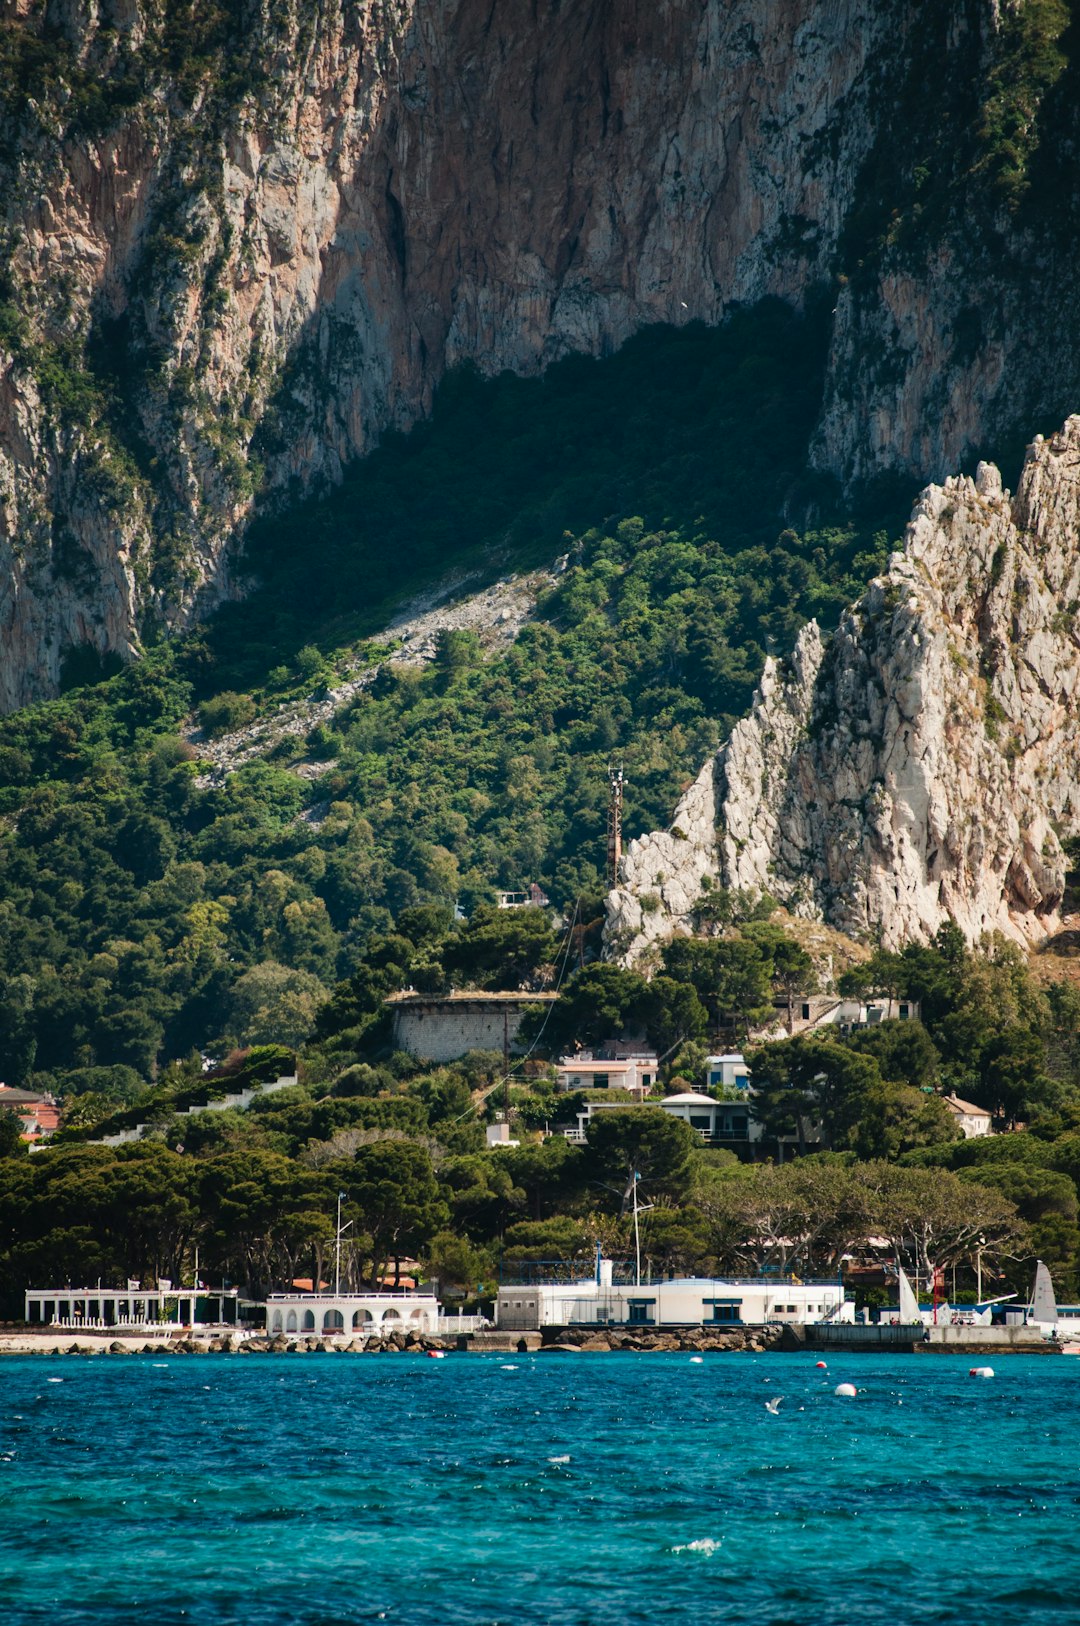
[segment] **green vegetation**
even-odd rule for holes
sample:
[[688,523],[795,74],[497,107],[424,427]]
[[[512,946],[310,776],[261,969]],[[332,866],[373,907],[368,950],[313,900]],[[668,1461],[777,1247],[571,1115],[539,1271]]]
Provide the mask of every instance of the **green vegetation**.
[[[303,1041],[327,992],[370,959],[364,945],[406,909],[460,902],[470,916],[500,888],[540,881],[560,909],[575,906],[593,952],[603,863],[607,760],[617,751],[626,765],[628,833],[665,823],[684,782],[747,705],[767,647],[786,648],[807,615],[833,620],[879,561],[895,528],[825,507],[831,492],[807,475],[805,453],[821,380],[821,329],[769,304],[719,329],[647,332],[608,362],[567,361],[541,381],[450,379],[431,423],[388,443],[327,499],[254,531],[247,550],[253,590],[194,637],[153,649],[137,667],[0,723],[0,966],[18,1010],[0,1032],[0,1074],[13,1084],[44,1073],[62,1090],[68,1071],[121,1064],[145,1077],[197,1047],[220,1056],[237,1043]],[[507,653],[485,660],[471,634],[449,634],[430,668],[396,667],[371,640],[405,592],[467,568],[482,580],[508,568],[548,563],[562,553],[567,565],[531,623]],[[214,735],[324,688],[352,658],[378,665],[374,683],[331,721],[212,785],[199,786],[197,752],[180,733],[192,711]],[[443,966],[449,979],[517,974],[505,944],[485,969],[479,941],[468,964]],[[815,515],[800,532],[784,525],[781,509]],[[303,759],[321,771],[307,779],[291,770]]]
[[[971,255],[992,234],[1001,250],[1000,213],[1016,216],[1029,204],[1040,227],[1061,228],[1037,171],[1072,123],[1068,100],[1075,97],[1076,53],[1075,7],[1067,0],[1022,0],[1001,8],[997,24],[985,24],[981,47],[974,34],[980,23],[959,25],[954,7],[927,8],[917,16],[905,49],[895,53],[883,68],[879,94],[893,109],[863,165],[856,207],[846,228],[845,272],[858,278],[880,268],[880,256],[896,251],[906,264],[925,258],[928,248],[944,235],[956,234],[959,251]],[[971,307],[955,337],[958,349],[975,353],[984,337],[979,313]],[[981,55],[981,71],[971,72],[974,52]],[[897,127],[906,132],[903,142],[894,140]],[[958,238],[965,232],[971,238],[966,247]]]
[[[1050,1264],[1060,1295],[1077,1296],[1080,1259],[1080,992],[1068,986],[1037,987],[1018,952],[999,941],[970,952],[950,927],[930,946],[873,955],[843,980],[847,992],[919,999],[925,1020],[888,1021],[864,1030],[773,1041],[750,1052],[764,1134],[786,1136],[795,1162],[741,1162],[728,1151],[704,1150],[692,1131],[656,1110],[662,1092],[700,1085],[705,1049],[731,1042],[733,1011],[724,1016],[731,965],[752,948],[776,998],[799,948],[778,920],[727,925],[722,937],[673,946],[654,980],[598,962],[570,971],[546,1019],[537,1014],[531,1060],[505,1079],[500,1055],[477,1052],[439,1068],[393,1053],[380,1013],[383,994],[406,978],[442,984],[448,963],[478,967],[483,981],[503,945],[526,981],[563,976],[574,933],[552,934],[544,911],[481,911],[464,926],[438,905],[404,910],[390,932],[369,935],[362,965],[319,1014],[320,1036],[305,1046],[297,1086],[257,1098],[249,1108],[183,1116],[183,1109],[292,1070],[292,1054],[272,1047],[240,1052],[206,1076],[197,1057],[168,1067],[160,1083],[139,1093],[131,1069],[98,1067],[66,1075],[65,1128],[51,1148],[33,1158],[0,1131],[0,1299],[13,1313],[23,1281],[190,1273],[196,1245],[204,1270],[257,1288],[326,1270],[338,1192],[352,1226],[345,1270],[350,1283],[385,1279],[406,1257],[464,1301],[491,1296],[502,1262],[588,1259],[597,1244],[623,1258],[632,1250],[626,1195],[635,1171],[650,1207],[643,1223],[643,1259],[654,1271],[778,1270],[832,1274],[842,1253],[865,1254],[870,1236],[885,1236],[925,1281],[933,1269],[955,1269],[964,1288],[978,1245],[995,1291],[1027,1290],[1034,1254]],[[664,1055],[654,1102],[597,1117],[580,1148],[559,1137],[588,1099],[618,1100],[613,1091],[558,1093],[538,1057],[616,1034],[646,1034]],[[981,1141],[963,1141],[940,1097],[953,1089],[1022,1128]],[[519,1147],[488,1151],[482,1123],[508,1107]],[[141,1122],[149,1126],[146,1140],[114,1151],[85,1141]]]

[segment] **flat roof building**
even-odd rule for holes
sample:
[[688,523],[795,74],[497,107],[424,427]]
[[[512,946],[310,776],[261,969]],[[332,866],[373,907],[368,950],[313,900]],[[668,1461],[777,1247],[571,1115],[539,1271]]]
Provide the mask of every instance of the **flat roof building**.
[[433,1294],[420,1292],[321,1293],[295,1292],[269,1293],[266,1300],[266,1330],[269,1335],[349,1336],[385,1336],[392,1332],[434,1335],[440,1331],[440,1308]]
[[164,1280],[152,1289],[129,1283],[125,1289],[99,1287],[58,1287],[25,1290],[25,1319],[28,1324],[59,1327],[75,1330],[128,1329],[142,1331],[165,1328],[236,1326],[238,1319],[238,1289],[175,1288]]
[[612,1261],[602,1260],[597,1277],[588,1280],[500,1286],[496,1304],[496,1325],[503,1331],[537,1330],[547,1326],[722,1327],[854,1322],[854,1302],[846,1299],[843,1286],[837,1281],[794,1282],[778,1278],[687,1278],[632,1284],[613,1282]]

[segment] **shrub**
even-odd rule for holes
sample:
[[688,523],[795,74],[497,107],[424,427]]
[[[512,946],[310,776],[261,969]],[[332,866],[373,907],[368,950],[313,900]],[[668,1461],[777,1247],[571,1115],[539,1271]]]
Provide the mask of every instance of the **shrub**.
[[244,726],[252,721],[256,714],[255,703],[251,696],[230,691],[224,691],[213,698],[204,702],[199,709],[199,720],[207,735],[212,738]]

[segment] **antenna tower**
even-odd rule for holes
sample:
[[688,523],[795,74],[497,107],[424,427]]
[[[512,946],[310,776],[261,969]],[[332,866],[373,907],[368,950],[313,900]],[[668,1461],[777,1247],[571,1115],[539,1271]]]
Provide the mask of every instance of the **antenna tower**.
[[610,889],[619,884],[619,870],[622,853],[622,815],[624,780],[623,769],[621,763],[609,766],[609,796],[607,830],[607,879]]

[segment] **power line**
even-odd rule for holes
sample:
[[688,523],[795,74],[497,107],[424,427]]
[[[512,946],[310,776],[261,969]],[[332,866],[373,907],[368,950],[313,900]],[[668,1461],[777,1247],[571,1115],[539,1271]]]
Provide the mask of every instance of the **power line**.
[[[515,1066],[483,1092],[478,1101],[471,1103],[469,1108],[452,1121],[457,1123],[478,1109],[495,1090],[508,1083],[518,1069],[532,1054],[540,1042],[549,1020],[556,1000],[552,1000],[548,1005],[543,1021],[528,1050],[524,1053]],[[581,899],[576,899],[573,914],[568,927],[563,946],[560,951],[563,963],[556,982],[555,993],[557,997],[563,983],[569,963],[573,929],[577,920]],[[556,967],[559,959],[557,955]]]

